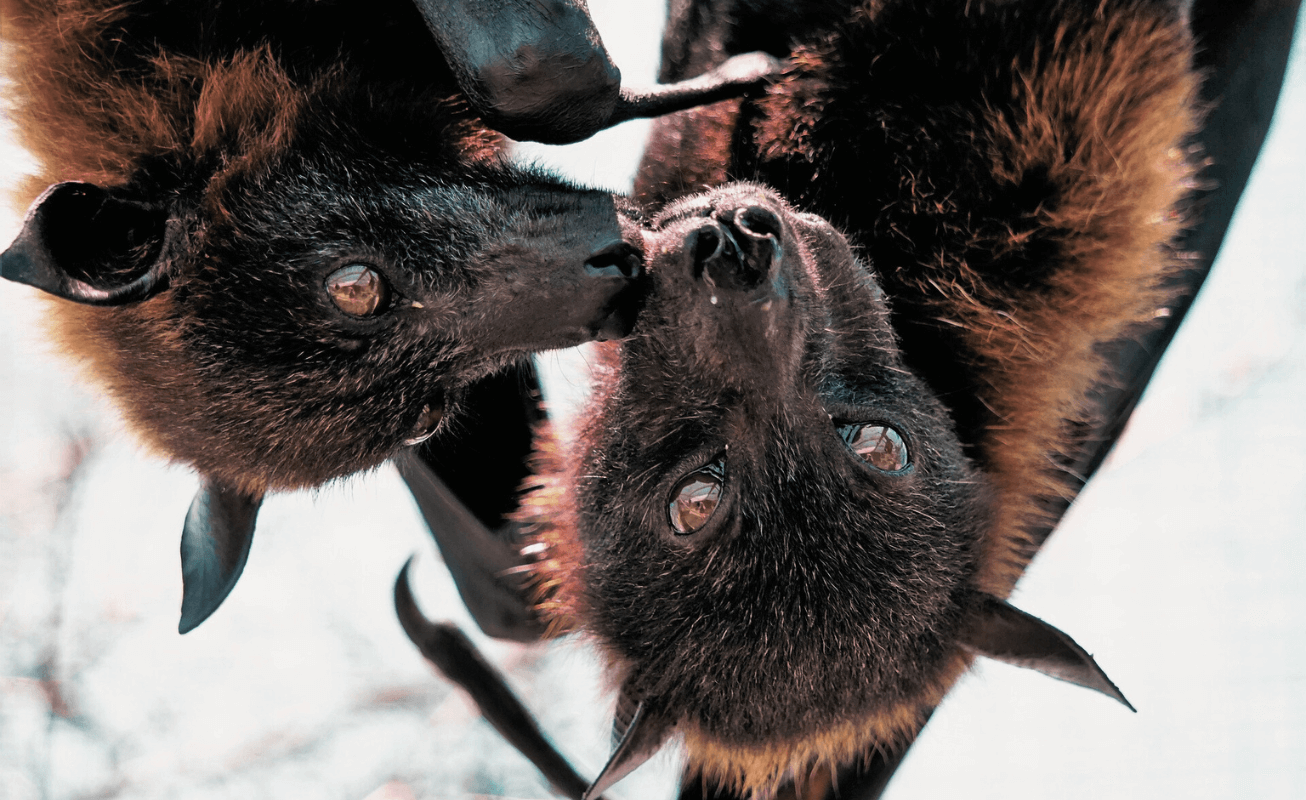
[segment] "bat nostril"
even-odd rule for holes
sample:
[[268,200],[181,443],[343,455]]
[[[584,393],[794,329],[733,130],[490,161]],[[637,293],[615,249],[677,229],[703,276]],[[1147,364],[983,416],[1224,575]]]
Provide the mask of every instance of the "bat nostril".
[[692,251],[694,263],[699,271],[706,264],[722,255],[725,247],[726,237],[716,222],[709,220],[689,233],[685,241],[686,249]]
[[693,246],[693,260],[698,264],[703,264],[719,254],[726,241],[717,231],[713,223],[713,227],[704,226],[690,234]]
[[643,260],[637,249],[632,245],[623,241],[603,248],[591,255],[585,263],[586,272],[592,276],[611,277],[621,277],[631,279],[639,277],[643,270]]
[[781,239],[784,223],[778,214],[764,206],[753,204],[738,205],[732,204],[714,208],[709,216],[699,219],[684,235],[680,248],[694,280],[704,282],[712,288],[711,296],[716,299],[721,296],[717,289],[727,292],[753,293],[774,280],[782,255]]
[[694,277],[728,290],[752,292],[774,277],[782,256],[781,238],[784,224],[776,213],[760,205],[750,205],[716,208],[712,217],[705,219],[686,235],[683,248],[693,258]]
[[761,282],[774,273],[780,264],[783,253],[781,242],[783,227],[781,220],[772,210],[759,205],[748,205],[736,210],[729,216],[731,231],[741,251],[741,260],[752,281]]
[[772,211],[762,206],[752,205],[743,207],[736,211],[732,219],[733,227],[748,237],[770,238],[780,239],[783,230],[780,218]]

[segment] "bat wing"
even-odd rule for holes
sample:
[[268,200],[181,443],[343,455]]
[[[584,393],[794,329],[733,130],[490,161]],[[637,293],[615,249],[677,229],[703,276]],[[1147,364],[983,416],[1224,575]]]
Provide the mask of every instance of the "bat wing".
[[[1192,11],[1192,26],[1199,45],[1196,68],[1205,73],[1201,99],[1213,108],[1204,121],[1200,145],[1209,164],[1202,174],[1207,186],[1195,196],[1196,224],[1184,232],[1177,249],[1188,255],[1187,268],[1173,278],[1174,299],[1163,324],[1134,339],[1112,344],[1113,379],[1097,386],[1092,397],[1098,424],[1084,429],[1064,467],[1075,482],[1072,495],[1052,502],[1045,526],[1033,532],[1038,543],[1049,537],[1079,491],[1095,473],[1118,440],[1161,359],[1202,286],[1217,255],[1268,130],[1280,92],[1300,5],[1299,0],[1260,4],[1228,4],[1198,0]],[[867,800],[879,798],[905,756],[905,751],[892,757],[876,753],[864,766],[848,766],[839,775],[840,797]]]
[[505,516],[516,508],[518,491],[528,472],[533,427],[546,418],[539,401],[539,384],[533,366],[523,365],[486,379],[472,388],[465,400],[465,423],[451,436],[430,447],[427,443],[402,455],[395,462],[434,537],[462,599],[480,628],[489,636],[519,641],[537,641],[544,632],[519,569],[523,563],[516,528]]
[[[1199,0],[1192,9],[1192,27],[1198,44],[1196,69],[1203,74],[1202,101],[1212,108],[1204,122],[1199,145],[1207,164],[1201,174],[1205,187],[1194,196],[1195,225],[1184,232],[1176,248],[1185,255],[1185,269],[1171,279],[1175,300],[1165,311],[1164,323],[1137,337],[1112,344],[1111,360],[1114,364],[1111,381],[1098,386],[1092,398],[1099,424],[1085,430],[1065,468],[1075,482],[1075,493],[1087,483],[1114,446],[1211,269],[1270,126],[1283,80],[1301,0],[1247,4],[1228,4]],[[1046,539],[1074,499],[1058,500],[1038,540]]]

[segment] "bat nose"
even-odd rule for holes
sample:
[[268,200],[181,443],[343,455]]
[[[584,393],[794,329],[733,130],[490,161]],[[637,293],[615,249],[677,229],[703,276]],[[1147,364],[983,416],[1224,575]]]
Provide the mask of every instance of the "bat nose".
[[692,253],[694,278],[726,291],[751,292],[775,277],[783,256],[781,240],[783,227],[779,217],[769,209],[757,203],[714,209],[713,215],[687,234],[684,244],[686,251]]
[[624,241],[618,241],[597,250],[587,259],[584,266],[587,275],[598,278],[615,278],[634,279],[642,276],[643,264],[639,251],[631,244]]
[[642,283],[639,279],[644,275],[643,257],[634,245],[624,241],[619,241],[597,249],[584,263],[587,285],[609,293],[601,311],[601,319],[593,328],[593,337],[600,341],[622,338],[630,333],[642,302]]

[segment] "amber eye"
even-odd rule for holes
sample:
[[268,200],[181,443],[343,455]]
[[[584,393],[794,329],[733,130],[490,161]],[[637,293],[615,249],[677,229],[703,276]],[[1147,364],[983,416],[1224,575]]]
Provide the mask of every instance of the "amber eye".
[[424,406],[418,419],[403,444],[407,446],[415,446],[427,440],[433,435],[444,415],[444,405],[442,401],[435,401]]
[[843,425],[838,432],[851,449],[872,467],[887,472],[896,472],[906,469],[910,463],[907,446],[902,436],[893,428],[880,424]]
[[677,534],[686,535],[694,533],[704,527],[711,518],[720,503],[724,478],[724,460],[719,457],[716,461],[687,475],[679,481],[671,493],[668,510],[670,524]]
[[352,316],[361,317],[373,316],[385,310],[390,293],[388,285],[380,273],[368,265],[356,263],[347,265],[331,273],[326,280],[325,287],[335,305],[342,311]]

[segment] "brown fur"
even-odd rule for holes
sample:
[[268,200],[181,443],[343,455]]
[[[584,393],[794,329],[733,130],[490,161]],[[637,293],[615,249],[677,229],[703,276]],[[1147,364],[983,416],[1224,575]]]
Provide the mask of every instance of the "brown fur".
[[[6,0],[0,5],[11,82],[7,103],[13,111],[18,139],[43,167],[18,190],[15,205],[25,207],[54,180],[75,180],[114,185],[134,177],[144,160],[183,154],[192,160],[218,159],[228,171],[240,171],[292,144],[297,113],[313,96],[326,97],[348,82],[348,69],[331,63],[329,50],[311,81],[296,80],[269,46],[231,47],[207,59],[198,52],[169,52],[166,44],[123,58],[121,29],[132,32],[141,2],[104,0],[52,3],[29,0]],[[413,115],[445,123],[431,134],[450,138],[453,145],[473,159],[489,159],[501,150],[502,138],[475,123],[449,78],[436,73],[429,82],[430,94],[412,97]],[[430,104],[436,109],[426,114],[415,109]]]
[[[1162,279],[1175,267],[1170,245],[1183,223],[1182,204],[1194,172],[1185,147],[1197,124],[1190,41],[1176,9],[1140,0],[1101,2],[927,4],[868,2],[795,46],[788,73],[760,103],[727,103],[658,123],[636,192],[652,204],[668,203],[727,177],[755,177],[776,187],[792,202],[835,221],[876,271],[904,361],[946,408],[975,476],[975,497],[991,490],[967,587],[1005,598],[1040,543],[1029,532],[1045,523],[1044,502],[1071,491],[1060,463],[1087,411],[1086,394],[1108,376],[1097,348],[1144,326],[1166,302]],[[566,456],[549,455],[527,513],[551,548],[539,571],[546,613],[597,638],[615,685],[639,678],[648,657],[631,655],[641,633],[612,628],[609,589],[612,554],[633,547],[657,520],[636,517],[622,530],[611,504],[639,504],[643,485],[657,492],[655,448],[627,444],[671,435],[683,420],[710,414],[694,383],[711,383],[731,365],[684,361],[655,380],[627,373],[643,364],[643,339],[658,341],[699,322],[690,310],[658,316],[657,288],[634,339],[606,356],[581,442]],[[843,764],[909,739],[969,661],[955,643],[943,657],[893,662],[905,684],[847,718],[757,740],[691,706],[661,711],[686,740],[690,766],[712,782],[763,797],[814,768]],[[678,627],[651,620],[643,653],[676,646],[682,633],[727,611],[712,605],[685,606],[703,587],[665,583],[652,567],[628,580],[648,582],[642,598],[664,615],[689,620]],[[671,74],[693,73],[731,54],[728,49],[681,43],[689,61]],[[755,612],[761,618],[795,599],[758,585]],[[645,237],[661,248],[677,220],[674,214]],[[793,472],[776,471],[773,493],[786,498]],[[788,516],[792,529],[819,524],[795,506]],[[739,703],[788,703],[776,696],[741,697]],[[760,660],[773,630],[763,626],[756,647]],[[936,498],[921,497],[923,513],[937,513]],[[856,687],[835,684],[822,689],[854,696]],[[753,376],[753,381],[785,383],[780,373]],[[612,427],[645,427],[647,433],[612,434]],[[729,678],[717,681],[716,692],[735,693]],[[679,570],[678,556],[667,556],[663,571]],[[703,552],[710,559],[727,545],[710,544]],[[704,680],[691,672],[663,682]],[[831,529],[830,544],[852,534]]]
[[[171,2],[160,0],[37,2],[6,0],[0,10],[9,57],[14,115],[23,144],[41,161],[41,171],[19,193],[24,204],[54,181],[81,181],[168,219],[164,241],[156,245],[166,287],[144,300],[102,308],[56,300],[50,310],[54,338],[115,398],[135,432],[153,449],[245,494],[309,486],[380,463],[395,453],[433,402],[454,415],[468,385],[533,351],[593,339],[623,277],[587,273],[583,262],[598,249],[621,240],[612,198],[513,167],[502,158],[502,140],[471,115],[414,5],[405,1],[314,0]],[[330,304],[323,285],[331,269],[360,261],[379,270],[396,300],[374,319],[352,319]]]
[[[1165,305],[1163,278],[1176,266],[1167,249],[1183,225],[1181,200],[1192,187],[1194,167],[1185,146],[1196,127],[1196,75],[1190,71],[1190,45],[1171,19],[1160,19],[1143,4],[1103,16],[1087,38],[1079,33],[1100,10],[1063,3],[1056,8],[1065,14],[1049,37],[1013,64],[1008,87],[996,86],[968,124],[972,148],[997,183],[1016,186],[1032,171],[1043,169],[1061,194],[1058,208],[1035,207],[1014,225],[971,223],[971,211],[950,199],[943,187],[915,179],[910,161],[901,165],[904,180],[895,206],[873,219],[851,204],[824,208],[821,189],[823,161],[856,134],[827,120],[825,98],[840,91],[840,46],[830,41],[796,48],[790,73],[763,102],[751,138],[759,174],[814,200],[818,210],[844,222],[856,238],[890,237],[902,216],[922,216],[942,234],[937,241],[899,245],[892,252],[910,262],[879,266],[895,299],[938,327],[956,329],[943,337],[962,351],[954,360],[980,379],[971,386],[988,419],[963,435],[1000,490],[982,585],[998,597],[1007,595],[1039,545],[1023,532],[1043,525],[1043,500],[1071,491],[1057,463],[1075,421],[1084,420],[1084,393],[1107,376],[1097,346],[1126,336]],[[1068,243],[1060,268],[1033,292],[992,279],[1004,257],[1020,258],[1030,243],[1051,229]],[[679,166],[687,161],[692,175],[701,156],[686,150],[674,155],[681,134],[656,140],[656,162],[646,159],[642,193],[662,201],[689,188],[679,183]],[[885,2],[867,3],[838,36],[842,42],[884,22]],[[686,121],[670,120],[659,127],[680,130]]]

